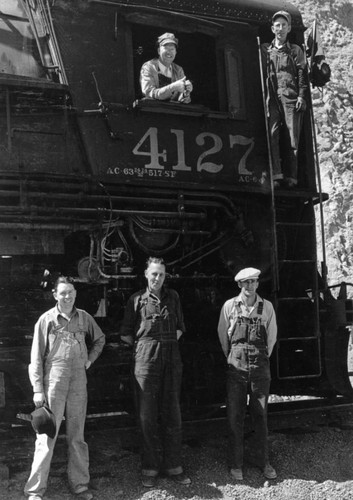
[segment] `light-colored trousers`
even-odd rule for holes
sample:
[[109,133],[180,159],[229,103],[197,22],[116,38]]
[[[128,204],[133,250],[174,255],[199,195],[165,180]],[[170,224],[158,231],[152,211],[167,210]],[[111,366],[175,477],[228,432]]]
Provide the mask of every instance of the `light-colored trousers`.
[[65,412],[66,437],[68,449],[68,465],[67,470],[70,489],[76,494],[87,489],[90,478],[89,473],[89,461],[88,446],[84,439],[84,429],[87,405],[87,381],[84,360],[78,342],[69,347],[65,345],[66,353],[61,357],[60,349],[56,351],[57,356],[48,359],[45,366],[44,387],[48,405],[56,418],[56,436],[52,439],[45,434],[37,434],[34,456],[30,475],[24,489],[25,495],[36,494],[42,497],[46,491],[51,461],[59,429]]

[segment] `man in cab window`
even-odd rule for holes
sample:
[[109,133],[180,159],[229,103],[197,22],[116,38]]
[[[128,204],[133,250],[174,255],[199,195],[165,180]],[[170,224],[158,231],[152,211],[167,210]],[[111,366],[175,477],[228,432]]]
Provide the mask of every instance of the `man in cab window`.
[[157,45],[158,57],[143,63],[140,74],[140,82],[142,94],[147,98],[165,101],[172,101],[184,103],[190,103],[191,99],[190,95],[193,89],[192,83],[186,78],[183,68],[174,62],[177,52],[178,44],[178,40],[173,33],[166,32],[157,39]]

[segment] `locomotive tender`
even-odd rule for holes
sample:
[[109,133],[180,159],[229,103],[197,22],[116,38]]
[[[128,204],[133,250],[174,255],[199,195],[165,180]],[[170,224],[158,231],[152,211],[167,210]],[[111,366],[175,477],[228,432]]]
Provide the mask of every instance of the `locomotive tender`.
[[[284,8],[292,15],[291,41],[302,45],[305,28],[298,10],[283,0],[33,0],[0,0],[0,171],[1,175],[0,256],[1,301],[0,330],[0,421],[14,422],[17,411],[31,408],[32,394],[27,372],[33,325],[41,313],[52,306],[51,281],[57,274],[73,275],[79,287],[77,305],[93,314],[107,336],[106,348],[89,375],[89,414],[133,414],[130,374],[131,349],[119,340],[119,327],[127,298],[145,284],[141,276],[148,255],[161,256],[167,262],[168,283],[180,293],[188,330],[181,342],[184,367],[182,402],[184,419],[207,414],[225,403],[225,362],[218,343],[217,325],[221,304],[238,291],[233,276],[241,267],[256,266],[263,272],[259,293],[275,303],[280,334],[272,360],[272,392],[279,394],[352,395],[347,364],[349,310],[353,310],[342,285],[339,297],[334,299],[327,287],[325,265],[321,276],[318,271],[314,206],[324,200],[317,183],[310,113],[306,113],[299,151],[299,186],[293,190],[272,190],[257,40],[271,41],[270,23],[273,13]],[[173,31],[180,40],[176,61],[194,85],[191,105],[143,99],[138,85],[141,64],[156,55],[156,38],[166,31]]]

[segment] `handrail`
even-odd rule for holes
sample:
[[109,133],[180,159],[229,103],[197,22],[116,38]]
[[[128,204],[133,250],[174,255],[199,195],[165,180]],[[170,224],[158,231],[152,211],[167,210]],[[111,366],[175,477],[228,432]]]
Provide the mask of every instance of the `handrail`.
[[266,134],[268,154],[269,168],[270,177],[271,195],[271,210],[273,230],[273,264],[274,288],[273,292],[277,294],[279,290],[278,260],[277,236],[276,229],[276,220],[275,201],[274,186],[273,171],[272,156],[270,136],[267,108],[264,76],[263,69],[260,37],[257,37],[258,48],[259,64],[261,80],[262,93],[263,101],[263,105],[265,120]]
[[[320,222],[322,250],[322,278],[324,282],[324,288],[327,289],[327,261],[326,257],[325,236],[324,224],[323,203],[323,197],[321,181],[320,169],[317,143],[316,132],[312,100],[311,87],[309,82],[308,88],[310,120],[311,124],[313,145],[314,152],[315,168],[319,198],[320,216]],[[305,43],[304,42],[303,47],[304,57],[307,65],[306,49],[307,50]]]

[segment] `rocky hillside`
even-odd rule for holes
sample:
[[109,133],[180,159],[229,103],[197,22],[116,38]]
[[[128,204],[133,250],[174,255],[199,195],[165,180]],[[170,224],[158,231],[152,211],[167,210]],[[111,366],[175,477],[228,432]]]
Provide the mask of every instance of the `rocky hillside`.
[[[322,190],[329,195],[329,200],[324,205],[325,246],[328,270],[329,285],[345,281],[353,284],[353,0],[291,0],[301,11],[305,24],[308,28],[313,21],[317,20],[323,48],[332,72],[331,80],[324,88],[323,92],[313,89],[313,100],[314,114],[317,130],[317,138],[321,175]],[[319,256],[322,255],[322,245],[320,241],[319,246]],[[349,294],[353,296],[353,286],[348,288]],[[320,223],[318,223],[318,236],[320,233]]]

